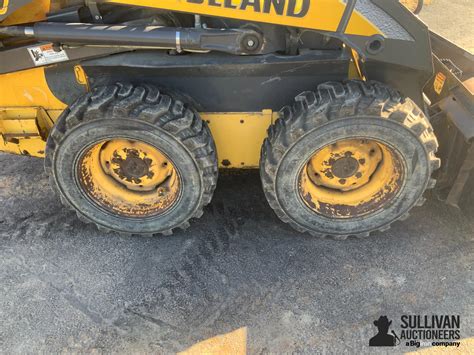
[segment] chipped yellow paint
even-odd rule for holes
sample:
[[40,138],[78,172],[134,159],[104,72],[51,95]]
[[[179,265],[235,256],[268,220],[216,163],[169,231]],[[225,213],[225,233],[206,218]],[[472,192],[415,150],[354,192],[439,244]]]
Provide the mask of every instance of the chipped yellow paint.
[[[177,171],[172,162],[157,149],[143,142],[116,139],[99,143],[88,150],[80,159],[78,171],[80,183],[87,195],[99,205],[112,212],[129,217],[144,217],[162,214],[171,208],[178,199],[180,190],[180,180]],[[129,173],[136,170],[137,165],[141,165],[136,173]],[[130,169],[127,174],[126,165]]]
[[[130,190],[137,191],[152,191],[174,173],[174,169],[172,165],[169,161],[160,151],[149,145],[141,142],[121,139],[113,139],[101,145],[100,158],[101,167],[105,173]],[[122,175],[119,174],[121,162],[126,161],[130,152],[139,160],[144,161],[148,161],[152,164],[149,167],[149,174],[142,177],[139,181],[134,179],[127,179]]]
[[[49,88],[45,77],[44,68],[36,68],[32,69],[0,75],[0,151],[16,154],[43,157],[48,134],[55,121],[67,106],[53,95]],[[25,132],[25,125],[29,127]],[[24,135],[29,132],[29,136]]]
[[[378,209],[396,195],[400,188],[400,184],[403,177],[403,168],[398,156],[390,148],[379,142],[364,140],[343,140],[331,145],[327,146],[316,152],[300,173],[299,184],[300,195],[305,204],[314,211],[335,218],[352,218],[370,213]],[[337,177],[334,172],[335,162],[350,157],[358,162],[356,168],[346,177]]]
[[259,166],[260,154],[261,147],[264,140],[267,136],[267,129],[278,116],[278,113],[275,113],[270,110],[265,110],[261,112],[249,113],[200,113],[203,120],[207,121],[217,147],[220,168],[255,168]]
[[[265,111],[252,113],[201,113],[201,117],[208,123],[215,141],[220,162],[220,167],[225,168],[257,168],[259,164],[261,146],[267,135],[267,128],[278,118],[278,114],[269,110],[263,110]],[[63,109],[50,109],[44,111],[48,119],[43,125],[41,122],[36,124],[45,127],[44,141],[38,140],[35,149],[31,155],[40,156],[44,156],[45,142],[50,129],[63,111]],[[0,144],[0,151],[6,151],[11,153],[20,154],[20,147],[14,147],[13,143],[6,145]],[[10,130],[16,130],[21,129],[21,126],[15,127],[20,122],[14,121],[10,122],[8,132],[1,124],[2,115],[0,117],[0,134],[10,132]],[[39,95],[40,102],[48,106],[55,106],[44,95]],[[35,111],[36,113],[37,108],[30,107],[32,116]],[[40,150],[41,154],[33,153]]]
[[196,344],[182,352],[178,353],[178,355],[245,355],[247,352],[247,327],[243,327],[226,334],[218,335],[212,338],[203,341]]
[[35,107],[9,107],[7,108],[0,108],[0,151],[24,155],[29,155],[39,157],[44,157],[45,143],[45,139],[53,124],[52,120],[44,109]]
[[0,109],[0,132],[5,135],[9,135],[18,138],[24,136],[40,136],[39,131],[36,123],[36,119],[38,114],[38,109],[34,108],[16,108],[6,108]]
[[44,158],[45,154],[45,142],[39,137],[25,138],[21,138],[14,141],[10,141],[6,140],[4,136],[0,133],[0,152],[3,152],[20,155],[35,156],[35,157]]
[[[382,151],[377,143],[373,141],[368,141],[364,144],[361,144],[361,140],[347,140],[327,146],[314,155],[308,164],[308,171],[310,180],[318,186],[321,186],[342,191],[349,191],[357,189],[367,184],[382,160]],[[345,158],[346,152],[350,152],[350,159],[354,159],[358,167],[357,171],[351,176],[346,177],[342,179],[335,178],[329,171],[331,168],[331,161],[336,161],[340,158]]]

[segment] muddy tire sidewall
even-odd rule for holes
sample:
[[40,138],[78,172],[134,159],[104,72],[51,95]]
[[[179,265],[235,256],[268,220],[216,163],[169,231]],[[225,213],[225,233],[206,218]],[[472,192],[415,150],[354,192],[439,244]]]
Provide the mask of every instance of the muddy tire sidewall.
[[[183,144],[166,131],[144,122],[128,119],[115,120],[102,119],[83,124],[70,131],[54,153],[53,160],[53,172],[57,187],[70,205],[79,213],[84,215],[95,223],[108,228],[112,225],[115,231],[122,231],[130,233],[156,233],[174,228],[190,218],[199,206],[203,197],[203,185],[197,164],[192,155]],[[78,164],[83,153],[90,147],[102,141],[116,138],[120,138],[141,141],[157,148],[169,158],[178,172],[181,184],[180,195],[172,208],[162,214],[145,218],[133,218],[115,215],[102,208],[91,200],[80,184],[78,176]]]
[[[400,124],[388,120],[375,117],[354,117],[346,119],[334,121],[307,133],[302,137],[286,152],[277,169],[275,183],[275,192],[280,205],[290,219],[295,223],[307,229],[336,235],[341,234],[352,234],[362,233],[382,228],[400,217],[414,206],[425,190],[431,173],[427,153],[423,145],[415,135]],[[370,214],[355,218],[343,219],[326,217],[316,213],[306,206],[299,193],[298,182],[300,173],[315,152],[322,148],[339,140],[357,138],[375,140],[387,145],[399,155],[403,163],[404,173],[403,185],[397,195],[383,208]]]

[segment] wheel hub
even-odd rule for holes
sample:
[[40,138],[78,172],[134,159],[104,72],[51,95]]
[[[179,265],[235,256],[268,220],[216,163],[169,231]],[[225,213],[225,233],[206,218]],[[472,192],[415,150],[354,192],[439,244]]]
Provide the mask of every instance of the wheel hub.
[[80,169],[81,182],[87,191],[90,197],[104,207],[125,215],[137,216],[151,215],[164,212],[174,204],[179,194],[180,185],[176,169],[166,156],[154,147],[143,142],[120,139],[114,139],[94,145],[82,158]]
[[327,188],[343,191],[349,191],[357,189],[368,183],[371,177],[375,172],[382,159],[382,152],[380,147],[375,142],[359,139],[353,139],[351,140],[343,140],[325,147],[312,156],[308,166],[310,178],[315,185]]
[[138,151],[132,149],[127,151],[127,156],[125,160],[120,157],[117,152],[113,153],[118,156],[112,160],[112,162],[115,166],[119,166],[113,170],[123,179],[130,181],[136,181],[145,176],[152,177],[153,173],[149,169],[152,162],[151,159],[140,159]]
[[173,167],[168,164],[168,159],[155,148],[140,142],[125,140],[111,140],[104,144],[101,148],[99,153],[102,167],[105,173],[110,176],[129,190],[138,191],[152,191],[159,187],[173,172]]
[[359,164],[357,160],[351,157],[343,157],[345,158],[341,158],[336,161],[331,165],[331,169],[334,175],[335,176],[339,178],[347,178],[352,176],[356,174],[358,170],[359,166]]
[[319,213],[332,217],[345,218],[360,216],[374,211],[380,208],[399,191],[403,175],[403,169],[400,161],[392,149],[379,142],[363,139],[349,139],[339,141],[322,148],[314,154],[300,174],[299,187],[300,196],[308,207]]

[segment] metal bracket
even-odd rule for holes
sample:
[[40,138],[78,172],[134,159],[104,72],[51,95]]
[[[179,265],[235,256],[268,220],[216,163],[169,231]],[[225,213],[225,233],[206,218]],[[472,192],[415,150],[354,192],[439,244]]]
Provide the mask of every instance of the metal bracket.
[[97,2],[96,2],[93,0],[85,0],[85,4],[88,8],[92,16],[93,22],[96,23],[103,23],[103,19],[98,7]]
[[467,183],[471,174],[474,169],[474,145],[472,142],[468,150],[466,158],[448,195],[446,203],[455,207],[459,208],[459,203],[463,195],[464,190]]

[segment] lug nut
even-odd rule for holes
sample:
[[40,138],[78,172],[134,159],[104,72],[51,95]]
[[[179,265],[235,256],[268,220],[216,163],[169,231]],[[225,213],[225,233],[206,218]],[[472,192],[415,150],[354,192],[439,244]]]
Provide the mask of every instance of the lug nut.
[[166,196],[168,193],[168,189],[167,189],[163,187],[159,187],[157,191],[159,196],[162,197]]

